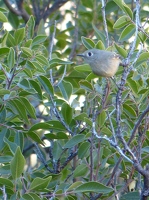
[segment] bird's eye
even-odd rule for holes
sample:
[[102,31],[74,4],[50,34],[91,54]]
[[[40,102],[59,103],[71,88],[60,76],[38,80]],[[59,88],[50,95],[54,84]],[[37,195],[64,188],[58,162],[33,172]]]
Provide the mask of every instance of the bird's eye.
[[94,54],[91,52],[89,52],[87,53],[88,57],[90,57]]

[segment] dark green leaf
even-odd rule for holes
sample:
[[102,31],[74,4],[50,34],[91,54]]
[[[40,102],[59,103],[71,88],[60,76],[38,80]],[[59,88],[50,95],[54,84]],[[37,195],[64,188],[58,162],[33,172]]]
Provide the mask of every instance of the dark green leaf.
[[80,163],[80,165],[75,168],[77,169],[75,169],[73,174],[74,178],[82,176],[83,178],[88,172],[88,166],[87,165],[82,163],[81,165]]
[[8,47],[12,47],[16,46],[15,40],[13,36],[9,33],[8,34],[7,38],[6,43]]
[[69,82],[67,82],[63,80],[58,86],[65,100],[69,101],[70,97],[71,97],[72,91],[73,87],[72,89],[72,84]]
[[81,88],[86,90],[87,91],[92,92],[93,91],[93,87],[92,86],[89,82],[85,80],[81,80],[79,83]]
[[15,52],[13,48],[11,46],[10,49],[7,59],[8,66],[9,68],[13,68],[15,63]]
[[34,31],[35,21],[33,16],[30,16],[30,17],[27,23],[26,24],[26,28],[25,26],[26,30],[26,33],[27,39],[31,39],[33,37],[34,33]]
[[124,26],[128,25],[130,21],[130,18],[128,16],[124,15],[125,16],[121,16],[115,23],[113,27],[113,28],[118,29],[123,27]]
[[127,26],[122,32],[119,39],[120,41],[124,41],[130,39],[133,35],[135,32],[135,25],[133,24],[131,24]]
[[21,152],[20,147],[17,147],[17,149],[15,153],[14,157],[11,162],[10,165],[11,172],[13,179],[16,179],[20,177],[20,176],[23,172],[25,164],[25,159]]
[[77,187],[74,191],[76,193],[80,193],[78,192],[84,193],[93,192],[98,193],[102,193],[104,194],[112,192],[113,190],[112,188],[104,186],[103,184],[96,182],[92,182],[94,181],[86,183],[85,183]]
[[36,114],[35,111],[36,113],[35,109],[30,103],[28,99],[24,97],[20,97],[20,99],[27,111],[30,116],[34,119],[36,119]]
[[30,188],[30,192],[32,190],[39,191],[37,190],[41,190],[45,188],[46,188],[51,180],[52,177],[50,176],[46,178],[40,178],[38,177],[33,180],[31,184],[29,190]]
[[90,146],[89,142],[86,141],[80,144],[82,145],[79,146],[78,153],[78,157],[79,159],[83,159],[85,156],[87,152],[90,147]]
[[16,45],[20,44],[23,40],[25,36],[25,28],[19,28],[21,29],[17,29],[14,34],[14,37]]
[[130,106],[127,104],[123,104],[123,108],[126,113],[127,113],[129,117],[133,117],[136,118],[137,116],[136,112],[135,111],[132,106]]
[[95,47],[95,46],[94,42],[90,39],[83,36],[81,38],[83,44],[87,49],[91,49]]
[[81,65],[75,66],[75,68],[74,69],[79,72],[92,72],[91,67],[87,64],[83,64],[85,65]]
[[71,107],[66,103],[63,103],[62,106],[61,110],[64,121],[68,124],[70,124],[72,120],[72,116],[73,112],[72,114],[73,111]]
[[123,0],[114,0],[114,1],[125,13],[126,14],[132,19],[133,18],[133,14],[131,10],[125,3]]
[[38,35],[33,39],[32,46],[42,43],[46,40],[47,36],[45,35]]
[[0,22],[8,22],[8,20],[6,16],[0,11]]
[[31,49],[26,47],[21,47],[22,52],[28,57],[31,57],[32,55],[33,54]]
[[36,58],[37,61],[42,65],[48,66],[49,62],[48,62],[47,58],[42,55],[37,55]]
[[49,80],[49,79],[44,76],[38,76],[38,79],[44,89],[48,94],[53,95],[54,93],[54,91],[52,86]]
[[79,135],[77,135],[73,137],[65,144],[64,148],[71,148],[78,144],[79,143],[83,141],[84,141],[85,137],[85,135],[81,134]]
[[1,49],[0,47],[0,57],[3,57],[4,55],[8,55],[10,49],[6,47],[2,47]]
[[0,185],[3,186],[4,185],[9,188],[13,189],[13,187],[14,185],[12,181],[8,179],[0,177]]

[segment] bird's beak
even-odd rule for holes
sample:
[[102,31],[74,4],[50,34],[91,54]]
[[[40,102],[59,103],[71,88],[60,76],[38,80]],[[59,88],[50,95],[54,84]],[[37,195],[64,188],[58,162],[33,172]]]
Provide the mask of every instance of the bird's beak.
[[84,54],[77,54],[77,56],[84,57]]

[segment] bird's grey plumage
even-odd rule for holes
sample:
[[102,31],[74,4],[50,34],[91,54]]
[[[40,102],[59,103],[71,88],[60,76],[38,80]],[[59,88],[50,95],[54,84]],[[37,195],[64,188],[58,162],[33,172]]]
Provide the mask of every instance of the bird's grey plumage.
[[93,73],[94,73],[99,76],[107,77],[111,77],[114,76],[117,71],[121,60],[120,59],[118,55],[114,52],[112,52],[104,50],[94,49],[90,49],[81,54],[78,54],[78,56],[80,56],[84,58],[85,62],[89,64],[91,66]]

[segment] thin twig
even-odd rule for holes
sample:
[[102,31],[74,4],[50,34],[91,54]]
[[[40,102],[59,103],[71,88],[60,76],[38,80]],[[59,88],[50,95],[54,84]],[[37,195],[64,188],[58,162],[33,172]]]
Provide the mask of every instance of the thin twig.
[[50,95],[51,100],[53,107],[53,112],[54,114],[61,123],[71,135],[73,135],[73,131],[71,131],[71,130],[67,124],[66,124],[64,120],[61,116],[56,106],[56,104],[53,99],[52,95]]
[[74,58],[76,51],[78,39],[78,10],[80,2],[80,0],[76,0],[76,4],[75,15],[74,19],[75,18],[74,24],[75,22],[74,27],[75,27],[74,30],[74,36],[73,39],[74,37],[73,42],[71,48],[71,53],[70,51],[69,59],[72,60]]
[[106,39],[107,48],[109,45],[109,38],[107,25],[106,18],[105,6],[106,6],[105,4],[105,0],[102,0],[102,9],[101,7],[102,11],[103,22],[104,28]]
[[45,160],[40,150],[40,148],[39,148],[37,143],[34,143],[34,145],[36,148],[37,155],[40,160],[44,165],[47,170],[52,173],[53,173],[53,170],[50,169]]
[[49,60],[51,60],[52,56],[53,47],[54,45],[54,41],[56,32],[56,28],[57,22],[55,19],[54,26],[54,30],[51,36],[50,37],[49,51]]

